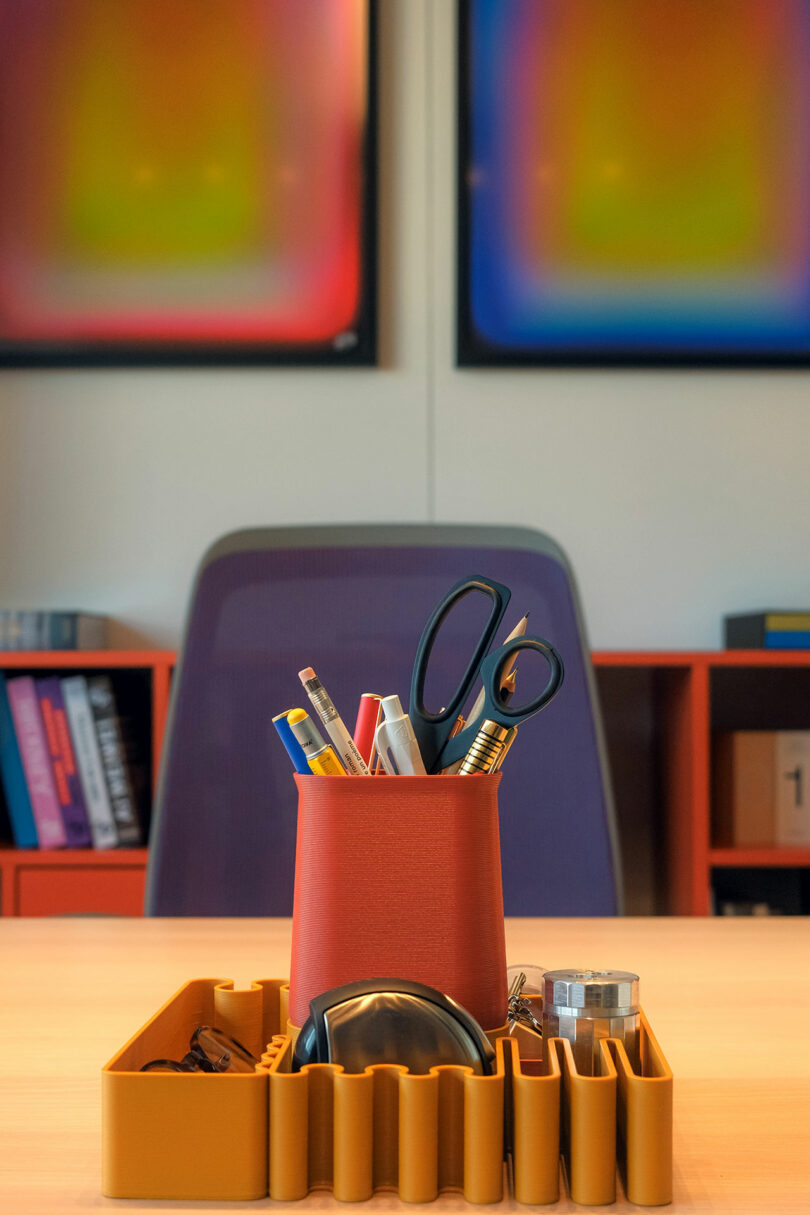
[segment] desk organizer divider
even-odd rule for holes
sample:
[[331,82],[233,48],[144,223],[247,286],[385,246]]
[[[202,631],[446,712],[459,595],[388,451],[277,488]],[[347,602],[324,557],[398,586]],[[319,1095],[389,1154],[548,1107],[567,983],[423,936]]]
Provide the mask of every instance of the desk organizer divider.
[[[489,1034],[496,1047],[496,1074],[483,1077],[462,1066],[440,1066],[421,1076],[395,1065],[377,1065],[355,1076],[332,1064],[316,1064],[293,1074],[290,1065],[296,1029],[288,1023],[288,989],[285,979],[257,980],[247,990],[234,990],[232,980],[196,979],[186,983],[102,1069],[104,1195],[114,1197],[186,1200],[301,1199],[312,1189],[330,1189],[340,1201],[363,1201],[379,1190],[395,1190],[405,1202],[428,1202],[444,1191],[458,1191],[472,1204],[499,1202],[504,1195],[504,1158],[511,1159],[514,1194],[521,1203],[548,1204],[560,1198],[559,1157],[562,1150],[572,1201],[599,1205],[615,1201],[617,1164],[630,1203],[655,1206],[672,1200],[672,1074],[645,1018],[641,1015],[641,1075],[634,1074],[622,1043],[612,1039],[601,1044],[602,1074],[594,1078],[578,1075],[569,1042],[553,1038],[538,1074],[537,1061],[521,1060],[518,1041],[500,1029]],[[195,1027],[212,1023],[249,1047],[261,1060],[254,1074],[142,1073],[139,1068],[151,1058],[183,1058]]]

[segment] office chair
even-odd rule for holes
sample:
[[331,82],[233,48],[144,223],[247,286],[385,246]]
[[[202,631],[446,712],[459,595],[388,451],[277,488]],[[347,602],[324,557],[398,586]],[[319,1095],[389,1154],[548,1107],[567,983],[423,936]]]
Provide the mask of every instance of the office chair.
[[[225,536],[208,550],[197,573],[173,687],[151,833],[145,910],[149,915],[286,916],[292,912],[297,796],[291,764],[270,719],[291,706],[311,708],[297,676],[300,668],[314,666],[351,731],[361,692],[398,693],[406,705],[416,644],[431,610],[451,585],[470,573],[484,574],[512,588],[504,635],[528,611],[530,632],[549,639],[565,661],[565,681],[554,702],[521,729],[505,763],[499,794],[505,914],[515,916],[616,914],[622,907],[615,822],[591,664],[572,572],[560,548],[544,534],[525,528],[454,525],[372,525],[241,530]],[[470,610],[453,614],[455,630],[434,647],[437,684],[428,683],[427,702],[434,686],[455,689],[489,606],[475,607],[476,594],[462,601]]]

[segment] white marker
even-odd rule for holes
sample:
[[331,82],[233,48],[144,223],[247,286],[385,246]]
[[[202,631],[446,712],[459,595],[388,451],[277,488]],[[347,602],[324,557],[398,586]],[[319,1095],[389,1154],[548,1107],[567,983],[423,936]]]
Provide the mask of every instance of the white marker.
[[311,702],[331,739],[340,760],[349,774],[370,775],[370,771],[327,692],[317,677],[312,667],[299,671],[299,677]]
[[393,695],[383,698],[381,703],[385,719],[378,725],[375,737],[375,744],[386,773],[390,775],[426,775],[426,771],[412,725],[408,716],[403,710],[398,695]]

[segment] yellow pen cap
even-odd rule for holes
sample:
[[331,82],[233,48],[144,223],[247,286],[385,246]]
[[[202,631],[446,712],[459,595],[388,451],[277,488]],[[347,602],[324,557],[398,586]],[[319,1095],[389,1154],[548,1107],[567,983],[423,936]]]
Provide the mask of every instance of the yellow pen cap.
[[313,755],[318,754],[327,744],[307,713],[303,709],[295,708],[287,713],[287,721],[294,736],[301,747],[307,760]]

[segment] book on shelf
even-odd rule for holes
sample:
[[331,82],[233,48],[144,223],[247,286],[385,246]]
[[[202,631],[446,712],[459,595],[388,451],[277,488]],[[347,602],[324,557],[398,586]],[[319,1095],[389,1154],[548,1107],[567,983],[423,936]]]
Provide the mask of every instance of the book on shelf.
[[42,849],[64,848],[67,843],[67,835],[60,808],[50,756],[34,680],[31,676],[19,676],[6,681],[9,702],[34,817],[39,844]]
[[144,842],[135,784],[130,767],[130,757],[117,708],[111,679],[108,675],[98,674],[87,678],[87,689],[101,757],[119,840],[122,845],[137,846]]
[[0,609],[0,651],[46,651],[57,650],[80,651],[105,649],[107,640],[107,616],[78,611]]
[[8,843],[13,843],[14,839],[9,812],[2,781],[0,779],[0,845]]
[[98,849],[114,848],[118,842],[118,834],[101,758],[85,676],[77,675],[61,679],[62,693],[84,800],[87,811],[93,846]]
[[68,847],[77,848],[91,847],[92,842],[91,831],[80,780],[76,769],[75,758],[66,715],[60,680],[56,675],[35,679],[35,685],[54,774],[55,785],[66,833]]
[[729,649],[810,649],[810,611],[794,611],[784,610],[728,615],[724,617],[725,646]]
[[37,848],[38,840],[34,816],[7,691],[5,676],[0,671],[0,771],[14,843],[19,848]]

